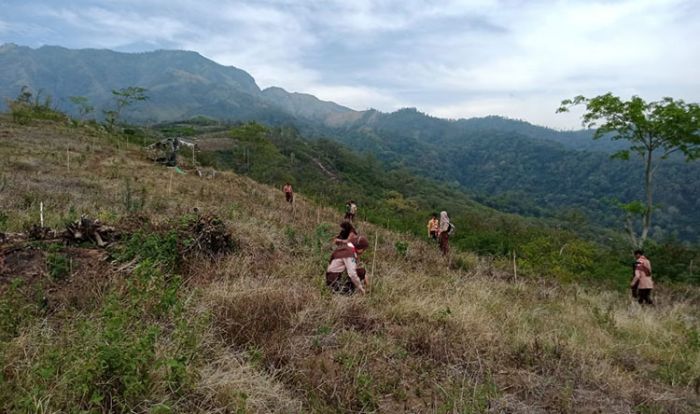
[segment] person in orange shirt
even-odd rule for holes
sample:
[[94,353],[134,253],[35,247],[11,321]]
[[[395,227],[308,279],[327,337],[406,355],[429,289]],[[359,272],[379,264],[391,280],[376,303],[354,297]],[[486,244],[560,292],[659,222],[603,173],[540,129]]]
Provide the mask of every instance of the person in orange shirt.
[[651,274],[651,265],[649,260],[644,256],[644,252],[641,250],[635,250],[634,255],[636,260],[635,265],[635,274],[630,287],[635,287],[636,284],[638,302],[641,304],[646,304],[653,305],[653,301],[651,299],[651,292],[654,287],[654,285]]
[[439,222],[437,216],[437,214],[433,214],[431,219],[429,220],[427,225],[428,233],[429,237],[433,239],[433,240],[437,240],[439,233]]

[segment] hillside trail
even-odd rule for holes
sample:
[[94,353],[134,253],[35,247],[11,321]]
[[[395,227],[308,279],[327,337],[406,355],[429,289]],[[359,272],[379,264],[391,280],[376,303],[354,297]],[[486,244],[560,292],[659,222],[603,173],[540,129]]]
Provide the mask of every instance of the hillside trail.
[[[184,175],[172,175],[169,169],[147,162],[139,146],[127,144],[99,129],[46,123],[18,126],[0,117],[0,176],[4,177],[0,202],[7,213],[6,228],[19,232],[24,224],[37,222],[39,202],[44,203],[46,224],[56,229],[75,214],[88,214],[110,225],[139,214],[158,226],[192,213],[193,209],[221,218],[241,249],[219,258],[194,260],[181,269],[190,308],[210,315],[209,326],[201,340],[207,357],[188,368],[200,373],[186,399],[201,401],[198,411],[211,412],[242,407],[249,412],[588,412],[699,412],[700,400],[695,385],[700,381],[700,347],[695,342],[700,329],[696,290],[680,301],[663,300],[653,311],[639,308],[622,293],[525,275],[513,282],[508,264],[465,252],[453,253],[450,267],[432,243],[359,221],[359,232],[367,236],[373,249],[364,259],[375,266],[371,295],[346,297],[329,294],[322,277],[342,213],[334,209],[316,205],[297,192],[292,216],[281,191],[223,170],[213,178],[199,177],[183,164]],[[46,290],[47,322],[59,330],[73,312],[86,312],[97,307],[107,291],[130,277],[130,271],[107,259],[103,250],[92,246],[62,247],[53,252],[33,248],[17,250],[5,258],[0,284],[6,289],[12,279],[19,277]],[[71,264],[66,277],[47,282],[49,254],[63,254]],[[406,244],[404,250],[396,247],[398,240]],[[240,392],[248,396],[241,403]]]

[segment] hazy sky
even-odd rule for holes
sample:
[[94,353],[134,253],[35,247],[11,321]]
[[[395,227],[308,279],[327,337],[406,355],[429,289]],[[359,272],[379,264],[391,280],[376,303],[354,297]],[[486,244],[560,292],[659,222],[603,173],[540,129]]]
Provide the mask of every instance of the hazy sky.
[[578,128],[576,115],[553,114],[560,100],[580,94],[590,96],[610,91],[626,97],[634,94],[653,100],[667,95],[695,102],[700,100],[700,0],[620,0],[598,1],[480,0],[467,1],[359,0],[268,1],[160,0],[0,0],[0,43],[9,42],[35,47],[47,44],[76,48],[108,48],[123,51],[143,51],[157,49],[191,49],[220,63],[247,70],[261,87],[280,86],[290,91],[309,93],[357,109],[374,108],[387,111],[409,106],[439,117],[456,118],[495,114],[560,128]]

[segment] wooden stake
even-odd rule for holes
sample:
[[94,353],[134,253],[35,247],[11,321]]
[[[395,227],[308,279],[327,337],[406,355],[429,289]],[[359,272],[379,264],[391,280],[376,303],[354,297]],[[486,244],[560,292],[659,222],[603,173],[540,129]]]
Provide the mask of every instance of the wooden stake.
[[367,287],[369,292],[372,281],[374,278],[374,272],[377,253],[378,237],[378,232],[376,232],[375,235],[375,240],[373,254],[372,264],[370,274],[369,282]]
[[513,250],[512,253],[513,261],[514,277],[514,281],[517,281],[517,259],[515,250]]
[[66,150],[67,158],[67,170],[70,171],[70,155],[68,147]]
[[43,229],[44,227],[44,219],[43,206],[43,202],[40,202],[40,224]]
[[693,266],[694,262],[691,258],[691,260],[689,264],[689,272],[692,279],[693,276],[693,269],[694,271]]
[[168,194],[170,197],[172,185],[173,171],[171,168],[170,173],[168,189]]

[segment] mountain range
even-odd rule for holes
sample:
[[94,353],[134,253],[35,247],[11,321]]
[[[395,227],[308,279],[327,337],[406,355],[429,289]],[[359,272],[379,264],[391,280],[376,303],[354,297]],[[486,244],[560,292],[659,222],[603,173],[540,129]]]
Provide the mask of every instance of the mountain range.
[[[592,130],[559,131],[497,116],[470,119],[448,120],[432,117],[410,107],[388,114],[376,110],[358,111],[302,93],[291,93],[279,87],[261,89],[250,74],[238,68],[220,65],[194,52],[162,50],[142,53],[126,53],[91,49],[73,50],[55,46],[45,46],[37,49],[11,44],[0,45],[0,98],[12,99],[25,85],[45,97],[51,96],[57,109],[75,113],[68,97],[86,96],[99,112],[113,105],[112,90],[133,86],[145,87],[150,100],[126,109],[123,115],[132,122],[155,123],[204,116],[230,122],[254,120],[271,125],[293,125],[309,139],[327,138],[339,141],[357,151],[371,153],[389,168],[405,168],[417,174],[443,181],[470,194],[479,201],[502,210],[533,216],[581,215],[596,224],[619,225],[613,198],[627,201],[642,198],[641,162],[610,160],[609,154],[624,147],[624,142],[592,139]],[[656,235],[675,235],[686,240],[696,240],[700,222],[698,195],[700,191],[700,166],[675,159],[666,161],[659,173],[657,187]]]

